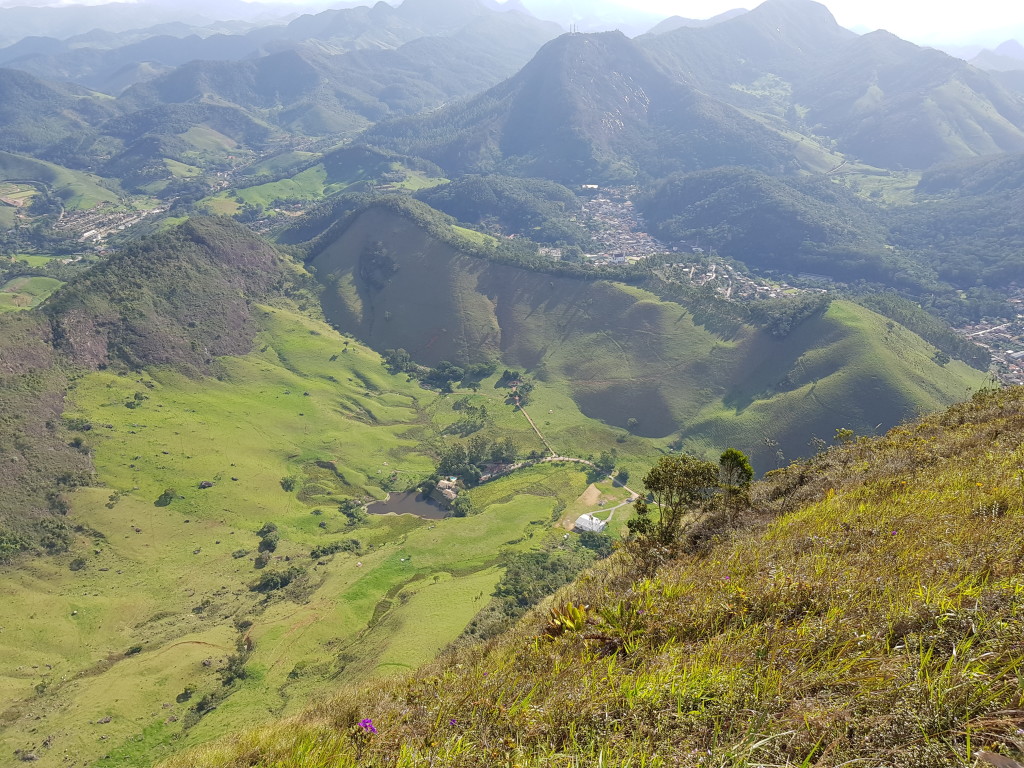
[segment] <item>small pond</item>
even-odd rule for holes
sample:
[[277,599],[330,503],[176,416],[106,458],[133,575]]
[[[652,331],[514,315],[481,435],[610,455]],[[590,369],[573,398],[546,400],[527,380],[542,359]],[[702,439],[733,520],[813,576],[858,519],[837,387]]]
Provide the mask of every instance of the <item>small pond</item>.
[[367,511],[372,514],[412,514],[422,518],[436,520],[444,519],[449,515],[448,510],[443,508],[424,494],[413,491],[399,494],[394,493],[390,494],[387,500],[382,502],[374,502],[367,507]]

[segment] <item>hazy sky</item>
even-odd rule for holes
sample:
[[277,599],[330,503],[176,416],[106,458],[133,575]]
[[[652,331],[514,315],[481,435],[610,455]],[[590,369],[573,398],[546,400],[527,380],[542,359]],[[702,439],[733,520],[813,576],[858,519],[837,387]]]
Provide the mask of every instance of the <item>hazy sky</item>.
[[[1024,0],[868,0],[823,0],[841,25],[859,32],[884,29],[919,44],[967,44],[971,43],[994,44],[1013,37],[1024,41]],[[637,13],[663,18],[674,15],[692,18],[706,18],[737,7],[753,8],[762,0],[520,0],[538,15],[566,25],[573,19],[569,16],[609,18],[608,7],[616,9],[610,16],[626,18]],[[0,6],[87,4],[138,0],[0,0]],[[274,5],[306,6],[302,10],[327,8],[337,4],[329,0],[246,0],[246,2],[268,2]],[[402,0],[385,0],[395,6]],[[377,0],[363,0],[365,5]],[[565,13],[569,6],[574,14]]]
[[[989,32],[1024,27],[1024,3],[1019,0],[916,0],[826,0],[826,4],[841,25],[849,28],[886,29],[902,37],[922,42],[936,40],[953,42]],[[737,6],[736,0],[639,0],[628,5],[643,8],[665,15],[678,15],[696,18],[705,18]],[[751,7],[751,3],[739,3],[739,7]]]
[[[823,0],[841,25],[859,32],[882,29],[918,43],[986,41],[998,42],[1021,33],[1024,28],[1024,2],[1020,0],[871,0]],[[664,17],[676,15],[692,18],[706,18],[736,7],[754,8],[761,0],[611,0],[621,7],[652,12]],[[537,8],[558,0],[522,0],[529,8]],[[573,5],[586,7],[586,0],[581,0]]]

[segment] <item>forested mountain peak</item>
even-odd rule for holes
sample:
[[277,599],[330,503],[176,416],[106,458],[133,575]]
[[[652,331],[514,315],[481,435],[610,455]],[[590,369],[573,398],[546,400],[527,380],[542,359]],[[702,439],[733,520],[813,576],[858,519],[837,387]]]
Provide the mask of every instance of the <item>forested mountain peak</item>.
[[796,77],[822,57],[831,54],[836,48],[855,38],[855,34],[841,27],[826,7],[811,0],[768,0],[750,11],[705,28],[681,27],[665,34],[644,36],[637,41],[674,75],[718,91],[735,81],[746,82],[768,72],[790,79]]
[[917,46],[885,31],[877,31],[852,40],[821,65],[816,74],[808,76],[793,90],[796,101],[810,106],[807,121],[821,131],[838,139],[842,149],[875,165],[885,167],[907,166],[921,168],[965,156],[1024,151],[1024,99],[1001,86],[988,74],[942,52]]
[[682,27],[698,28],[712,26],[748,12],[745,8],[737,8],[714,16],[707,19],[692,19],[676,15],[665,19],[649,30],[649,34],[663,34]]
[[786,163],[787,145],[771,130],[660,71],[636,44],[620,32],[566,34],[545,45],[519,73],[465,104],[452,106],[428,116],[378,126],[368,132],[368,139],[410,154],[420,154],[455,172],[504,170],[571,183],[607,178],[631,178],[637,173],[655,176],[679,169],[748,162],[759,167],[779,168]]

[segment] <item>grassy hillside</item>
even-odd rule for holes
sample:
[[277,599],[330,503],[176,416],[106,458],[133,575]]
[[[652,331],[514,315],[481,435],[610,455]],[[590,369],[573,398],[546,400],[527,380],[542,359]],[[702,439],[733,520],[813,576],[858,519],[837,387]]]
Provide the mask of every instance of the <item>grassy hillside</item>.
[[160,236],[136,242],[59,291],[44,309],[53,322],[56,346],[78,364],[94,369],[115,362],[135,367],[151,364],[174,364],[206,368],[217,355],[246,353],[250,348],[255,330],[249,303],[285,289],[290,271],[284,259],[268,244],[235,223],[221,219],[194,219]]
[[[67,553],[0,568],[6,598],[0,608],[0,658],[0,750],[36,755],[41,766],[150,764],[160,756],[287,713],[346,682],[408,671],[433,658],[486,604],[510,552],[540,550],[564,541],[552,522],[584,493],[589,481],[577,467],[540,466],[471,491],[479,515],[433,522],[406,515],[369,516],[354,526],[338,509],[345,500],[383,498],[384,486],[402,489],[433,472],[435,451],[467,404],[487,405],[490,415],[480,434],[491,439],[511,435],[524,453],[541,447],[524,416],[504,404],[504,391],[486,380],[478,393],[443,396],[386,372],[378,355],[322,324],[283,309],[253,307],[257,332],[252,354],[218,358],[215,377],[185,376],[169,367],[87,373],[74,382],[65,419],[78,430],[80,452],[92,456],[96,476],[71,497]],[[257,532],[267,521],[277,524],[277,545],[264,569],[254,567],[261,539]],[[595,444],[632,450],[650,462],[651,446],[616,444],[612,431],[593,424]],[[250,589],[260,578],[301,568],[286,588],[263,593]],[[537,400],[563,406],[560,424],[588,422],[553,392]],[[358,539],[359,549],[310,558],[313,548]]]
[[32,181],[40,184],[61,200],[68,210],[88,209],[105,202],[118,203],[119,197],[115,192],[99,184],[97,179],[88,174],[68,169],[54,164],[7,152],[0,151],[0,180]]
[[[366,147],[356,146],[337,149],[318,158],[310,155],[297,172],[286,168],[276,179],[220,193],[206,200],[205,205],[213,213],[234,215],[245,205],[267,208],[283,204],[301,204],[322,200],[346,191],[355,192],[376,186],[388,189],[407,189],[413,191],[430,188],[446,182],[440,175],[440,170],[425,162],[386,153]],[[271,175],[277,166],[269,160],[254,178]],[[282,157],[281,164],[287,164],[287,159]]]
[[[361,512],[364,504],[413,487],[434,473],[440,453],[471,435],[487,444],[510,437],[520,458],[546,448],[526,416],[510,404],[496,374],[449,395],[423,388],[413,377],[389,375],[379,355],[294,307],[316,308],[309,276],[269,245],[227,220],[197,219],[126,249],[63,287],[40,309],[0,314],[0,432],[0,573],[6,599],[0,607],[0,751],[44,765],[138,765],[286,713],[342,683],[410,671],[456,639],[481,610],[517,554],[569,559],[580,568],[595,556],[556,525],[568,512],[598,509],[584,465],[543,463],[468,491],[473,515],[441,521]],[[568,452],[615,451],[617,465],[638,473],[656,456],[656,445],[590,420],[559,389],[541,383],[534,394],[535,420],[549,442]]]
[[[406,680],[374,685],[310,708],[305,714],[184,756],[167,766],[238,768],[254,765],[318,768],[329,766],[644,765],[731,766],[884,765],[896,768],[940,768],[973,765],[983,750],[1020,759],[1021,636],[1024,611],[1019,446],[1024,436],[1024,390],[982,392],[965,404],[873,440],[859,440],[779,473],[758,485],[735,527],[717,540],[687,547],[645,579],[626,551],[559,595],[552,606],[583,605],[587,624],[544,635],[546,617],[539,612],[499,642],[446,658]],[[371,717],[373,733],[358,724]]]
[[0,288],[0,312],[13,311],[30,308],[38,305],[60,287],[61,282],[53,278],[39,277],[21,277],[9,281]]
[[778,448],[788,457],[808,454],[811,437],[828,438],[840,427],[867,433],[963,398],[985,381],[983,375],[955,362],[942,368],[932,360],[935,350],[909,331],[864,308],[842,302],[809,319],[783,339],[739,323],[720,330],[704,324],[682,305],[665,301],[644,290],[606,281],[594,281],[537,273],[464,253],[454,239],[433,237],[413,219],[387,206],[372,206],[354,216],[338,236],[330,236],[312,262],[327,288],[323,301],[329,319],[379,349],[405,348],[421,363],[491,359],[526,368],[542,380],[564,387],[584,414],[617,427],[709,454],[737,444],[752,453],[761,472],[776,465]]

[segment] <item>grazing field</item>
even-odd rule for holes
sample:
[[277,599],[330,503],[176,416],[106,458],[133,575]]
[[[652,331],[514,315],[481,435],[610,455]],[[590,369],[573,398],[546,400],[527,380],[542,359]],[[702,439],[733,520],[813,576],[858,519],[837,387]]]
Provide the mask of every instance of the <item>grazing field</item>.
[[58,165],[11,153],[0,151],[0,181],[35,182],[47,188],[62,201],[67,210],[83,210],[92,208],[104,202],[117,203],[119,198],[116,193],[99,184],[97,178],[85,173],[71,170]]
[[195,166],[186,164],[169,158],[165,158],[164,163],[170,173],[176,178],[194,178],[199,176],[203,173],[201,169]]
[[[262,330],[251,355],[220,359],[215,377],[191,378],[164,367],[139,373],[93,372],[73,382],[71,420],[80,450],[91,452],[97,470],[93,486],[75,492],[71,516],[78,537],[70,552],[1,569],[7,590],[0,617],[0,753],[33,753],[41,766],[133,766],[270,718],[291,713],[346,683],[409,670],[434,657],[489,601],[506,553],[540,548],[562,539],[552,523],[589,483],[579,466],[537,465],[470,491],[477,515],[432,522],[408,515],[358,515],[354,524],[339,508],[347,501],[384,498],[386,486],[404,490],[433,471],[435,448],[451,439],[468,403],[488,406],[480,432],[491,440],[511,434],[523,453],[541,446],[523,415],[507,403],[493,376],[478,391],[442,395],[384,369],[377,354],[317,321],[267,306],[260,313]],[[561,413],[552,433],[562,439],[574,419],[581,432],[615,434],[574,411]],[[260,580],[284,577],[289,582],[277,588],[254,590]],[[538,400],[570,407],[538,386]]]
[[[207,199],[204,204],[213,213],[235,214],[244,203],[269,208],[281,202],[312,202],[344,192],[366,189],[368,185],[381,185],[388,188],[415,191],[445,183],[447,179],[433,177],[395,161],[386,160],[375,156],[354,158],[343,149],[326,156],[312,165],[310,159],[316,157],[310,153],[286,153],[254,166],[251,176],[256,180],[261,176],[283,174],[294,168],[297,172],[282,178],[222,192]],[[469,237],[484,237],[477,233],[469,231]],[[304,163],[307,167],[298,169]]]
[[61,281],[52,278],[42,277],[19,277],[9,281],[0,288],[0,312],[28,309],[41,303],[62,285]]
[[58,257],[52,255],[34,254],[13,254],[11,258],[15,261],[24,262],[31,267],[41,267],[46,265]]
[[[884,437],[856,439],[755,483],[732,525],[721,519],[703,529],[706,538],[651,561],[636,547],[612,556],[480,652],[447,656],[406,680],[387,680],[310,708],[304,715],[244,733],[167,762],[167,768],[244,768],[257,765],[308,768],[381,765],[548,768],[552,766],[890,766],[901,768],[955,768],[974,765],[1017,766],[1020,759],[1024,522],[1019,490],[1024,418],[1024,391],[1020,387],[979,393],[970,402],[893,430]],[[356,724],[370,716],[377,731],[368,738]]]

